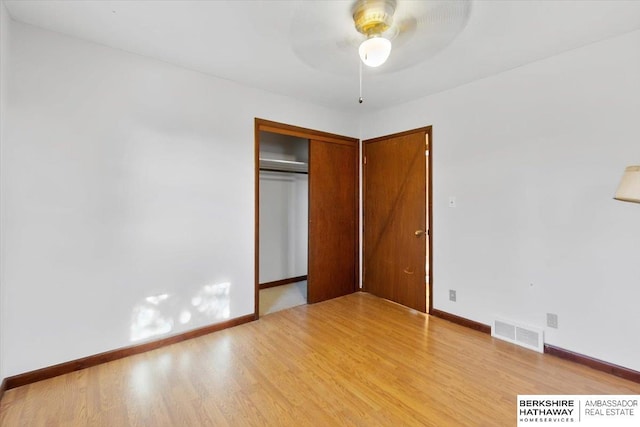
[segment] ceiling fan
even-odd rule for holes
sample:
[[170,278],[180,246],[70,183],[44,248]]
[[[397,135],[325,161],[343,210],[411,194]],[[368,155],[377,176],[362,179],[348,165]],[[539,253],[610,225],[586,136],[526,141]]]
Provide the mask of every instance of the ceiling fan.
[[376,72],[394,72],[414,65],[431,57],[454,40],[466,25],[471,11],[471,0],[356,0],[355,2],[337,1],[307,1],[301,2],[293,17],[291,35],[293,49],[297,56],[313,68],[338,74],[352,74],[358,58],[369,67],[379,67]]
[[397,0],[358,0],[352,8],[355,27],[357,31],[367,38],[359,46],[359,56],[364,64],[371,67],[377,67],[383,64],[388,58],[391,52],[392,45],[391,40],[398,32],[398,26],[392,27],[393,23],[393,17],[397,4]]

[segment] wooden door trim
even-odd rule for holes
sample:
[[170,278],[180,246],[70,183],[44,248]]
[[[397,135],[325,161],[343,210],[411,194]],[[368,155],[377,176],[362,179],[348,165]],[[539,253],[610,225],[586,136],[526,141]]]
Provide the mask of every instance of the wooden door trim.
[[[312,139],[324,142],[347,145],[355,144],[358,148],[359,139],[316,130],[268,120],[259,118],[254,118],[254,319],[259,319],[259,295],[260,289],[259,276],[259,178],[260,132],[266,132],[297,137],[308,140]],[[357,289],[360,278],[360,268],[356,263],[355,270],[356,281],[354,285],[354,291]],[[356,230],[359,230],[360,221],[359,216],[356,211]],[[357,176],[359,176],[359,158],[355,157]],[[360,247],[359,236],[356,232],[356,252]],[[356,185],[356,191],[359,196],[359,185]],[[356,253],[357,260],[359,253]]]
[[429,155],[427,161],[427,198],[428,204],[427,208],[428,222],[428,245],[429,275],[428,292],[429,290],[428,301],[428,309],[430,314],[433,310],[433,238],[434,234],[433,227],[433,202],[432,198],[433,194],[432,187],[432,168],[433,148],[432,127],[428,126],[425,131],[428,138],[428,145]]
[[372,143],[382,141],[387,139],[400,137],[420,132],[424,132],[430,134],[433,126],[427,126],[425,127],[417,128],[415,129],[401,132],[382,136],[370,139],[363,140],[363,144]]
[[255,121],[256,133],[262,131],[297,137],[307,139],[313,139],[325,142],[328,142],[340,144],[350,144],[359,142],[358,138],[353,138],[316,130],[286,124],[270,121],[264,119],[256,118]]
[[[363,161],[366,155],[366,145],[392,138],[400,137],[420,132],[424,132],[428,138],[428,144],[429,156],[427,156],[427,224],[429,232],[428,239],[429,278],[428,289],[428,299],[427,304],[429,313],[433,312],[433,284],[434,280],[433,269],[433,238],[434,234],[433,227],[433,211],[432,188],[432,168],[433,148],[432,125],[401,132],[364,140],[362,142]],[[364,263],[363,261],[361,274],[362,280],[363,290],[366,291],[366,278],[364,274]],[[366,185],[366,168],[362,175],[362,184],[363,192]],[[364,261],[364,255],[365,241],[362,242],[363,259]],[[364,202],[364,192],[363,194],[363,204]]]

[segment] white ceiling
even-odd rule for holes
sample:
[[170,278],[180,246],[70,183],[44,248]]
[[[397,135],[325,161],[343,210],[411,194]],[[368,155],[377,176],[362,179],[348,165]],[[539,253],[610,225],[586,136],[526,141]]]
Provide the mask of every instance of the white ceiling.
[[[600,40],[640,29],[640,1],[591,0],[583,1],[471,1],[468,19],[457,36],[440,50],[419,51],[397,46],[386,64],[378,69],[364,69],[364,104],[358,105],[358,63],[357,48],[341,41],[345,34],[358,35],[351,23],[351,1],[137,1],[87,1],[4,1],[10,14],[15,20],[116,48],[151,57],[250,86],[335,108],[354,109],[374,109],[403,102],[445,90]],[[301,59],[300,44],[308,41],[323,43],[317,62]],[[427,10],[430,1],[414,2],[398,0],[398,9],[414,7],[418,10]],[[407,67],[394,67],[394,63],[409,63],[408,59],[417,60],[417,64]]]

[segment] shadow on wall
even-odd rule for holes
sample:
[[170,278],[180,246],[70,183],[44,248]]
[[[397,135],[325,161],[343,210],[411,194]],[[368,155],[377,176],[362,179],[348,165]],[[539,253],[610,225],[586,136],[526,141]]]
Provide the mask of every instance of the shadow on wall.
[[230,282],[216,284],[204,285],[188,300],[165,293],[147,297],[133,308],[130,335],[130,341],[134,342],[169,333],[173,330],[176,324],[186,325],[200,319],[206,319],[207,321],[228,319],[230,315],[230,301],[229,296]]

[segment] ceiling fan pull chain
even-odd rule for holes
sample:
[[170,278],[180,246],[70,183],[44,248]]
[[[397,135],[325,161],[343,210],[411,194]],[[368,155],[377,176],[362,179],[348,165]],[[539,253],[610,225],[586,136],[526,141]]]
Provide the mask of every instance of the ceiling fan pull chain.
[[363,103],[362,90],[362,61],[359,60],[359,103],[361,104]]

